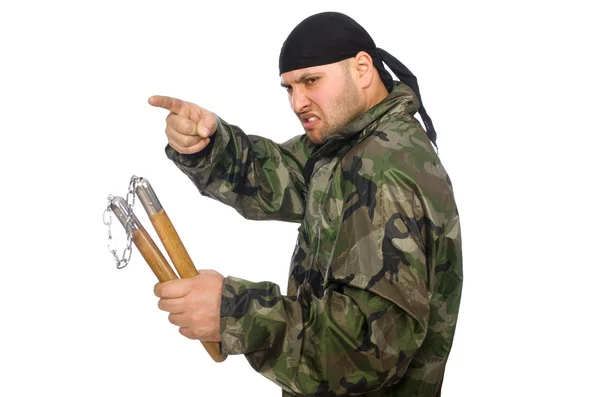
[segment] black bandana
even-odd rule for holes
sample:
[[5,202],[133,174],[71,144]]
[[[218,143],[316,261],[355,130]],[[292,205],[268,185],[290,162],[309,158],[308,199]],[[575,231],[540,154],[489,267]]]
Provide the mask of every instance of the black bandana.
[[393,87],[393,79],[385,68],[384,63],[390,68],[399,79],[414,91],[420,103],[419,113],[425,125],[428,137],[437,148],[436,139],[437,135],[430,118],[427,114],[423,105],[416,77],[397,59],[385,51],[376,47],[375,43],[366,30],[351,18],[343,14],[335,12],[325,12],[308,17],[292,30],[282,47],[279,59],[279,65],[280,75],[288,71],[338,62],[353,57],[360,51],[365,51],[372,57],[374,65],[389,93]]

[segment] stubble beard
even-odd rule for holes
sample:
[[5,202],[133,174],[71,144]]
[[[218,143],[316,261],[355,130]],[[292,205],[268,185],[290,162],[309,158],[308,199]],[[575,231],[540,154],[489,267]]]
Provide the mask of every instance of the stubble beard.
[[348,124],[363,113],[362,102],[358,89],[354,84],[349,74],[347,73],[343,90],[338,97],[333,100],[330,107],[331,111],[327,118],[328,120],[321,132],[320,136],[315,143],[320,144],[335,138]]

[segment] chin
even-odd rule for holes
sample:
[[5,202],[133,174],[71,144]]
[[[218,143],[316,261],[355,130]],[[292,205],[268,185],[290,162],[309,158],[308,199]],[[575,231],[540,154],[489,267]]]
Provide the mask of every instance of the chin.
[[315,144],[322,144],[324,140],[322,136],[314,131],[307,131],[305,130],[306,135],[309,141],[310,141]]
[[327,140],[323,138],[319,136],[320,137],[310,136],[309,134],[308,138],[311,142],[317,145],[321,145],[325,143],[326,141]]

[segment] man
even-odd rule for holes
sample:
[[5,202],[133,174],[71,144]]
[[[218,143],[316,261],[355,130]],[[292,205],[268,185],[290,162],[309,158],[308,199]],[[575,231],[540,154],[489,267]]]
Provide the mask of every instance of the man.
[[[247,219],[271,219],[301,223],[291,266],[287,295],[271,282],[251,282],[209,270],[192,279],[172,281],[155,286],[160,309],[171,313],[168,318],[189,338],[220,343],[222,355],[244,354],[253,368],[282,387],[284,396],[330,396],[363,394],[367,396],[438,396],[455,329],[462,285],[462,263],[459,219],[449,178],[434,149],[436,132],[421,102],[416,78],[400,62],[376,46],[367,32],[352,19],[340,13],[323,13],[307,18],[290,33],[280,53],[281,85],[287,90],[291,106],[306,132],[280,145],[259,136],[247,136],[243,131],[195,104],[157,95],[149,99],[150,104],[171,110],[167,118],[168,156],[193,181],[202,194],[232,206]],[[383,65],[384,61],[403,81],[393,81]],[[413,116],[417,109],[427,128],[426,132]]]

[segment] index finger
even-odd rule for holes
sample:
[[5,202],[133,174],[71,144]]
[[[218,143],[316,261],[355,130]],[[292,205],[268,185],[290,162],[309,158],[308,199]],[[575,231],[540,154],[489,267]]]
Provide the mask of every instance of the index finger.
[[155,107],[160,107],[180,115],[186,110],[184,106],[185,102],[179,99],[166,96],[154,95],[156,96],[151,96],[148,100],[149,104]]

